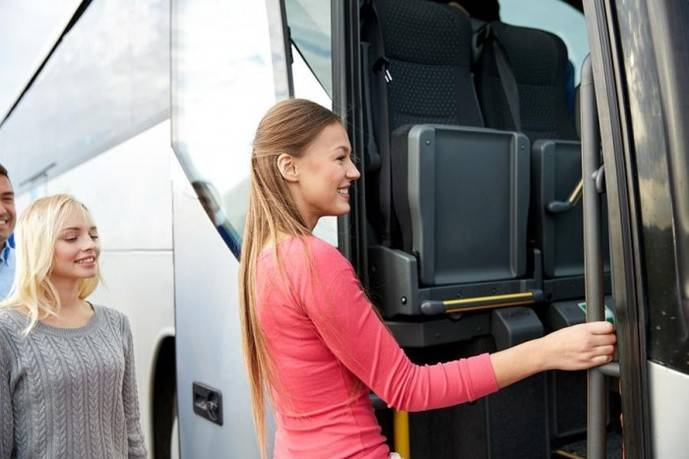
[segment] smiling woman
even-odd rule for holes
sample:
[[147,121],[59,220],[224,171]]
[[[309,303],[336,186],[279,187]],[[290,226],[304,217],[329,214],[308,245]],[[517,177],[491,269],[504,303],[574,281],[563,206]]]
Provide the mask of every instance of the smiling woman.
[[50,274],[50,280],[59,292],[62,285],[69,287],[75,279],[87,279],[96,277],[98,273],[97,259],[100,253],[97,229],[90,219],[86,211],[81,208],[71,209],[65,218],[66,227],[61,229],[55,245],[53,264]]
[[[96,230],[89,212],[83,205],[67,194],[38,199],[26,209],[19,218],[16,231],[17,245],[17,272],[11,292],[5,304],[24,313],[30,321],[26,330],[27,334],[39,321],[78,320],[79,312],[90,317],[91,312],[82,312],[87,309],[85,300],[95,289],[98,283],[98,268],[96,261],[100,251]],[[87,259],[93,259],[90,264],[81,264]]]
[[100,252],[97,229],[86,207],[69,195],[60,194],[36,200],[21,214],[17,226],[17,267],[15,281],[8,299],[0,305],[0,413],[0,457],[104,457],[145,457],[146,453],[140,424],[134,368],[133,342],[127,317],[112,309],[92,304],[85,300],[97,286],[99,275],[98,259]]
[[337,249],[311,234],[320,217],[344,215],[350,211],[349,188],[361,175],[352,162],[350,142],[337,114],[305,99],[289,99],[272,106],[258,125],[251,160],[251,191],[240,263],[240,296],[244,355],[248,370],[255,422],[262,458],[267,456],[264,401],[268,394],[275,412],[276,429],[273,458],[366,457],[380,459],[392,458],[368,397],[369,389],[398,410],[419,411],[446,407],[478,399],[538,372],[553,369],[582,369],[609,362],[615,349],[611,323],[596,322],[563,329],[538,340],[533,340],[494,354],[484,354],[431,366],[412,364],[369,301],[352,266]]
[[341,122],[333,122],[322,130],[305,149],[302,156],[295,156],[285,153],[278,155],[277,166],[302,215],[309,230],[313,231],[320,217],[344,215],[350,211],[349,198],[349,189],[351,184],[361,176],[352,161],[350,143]]

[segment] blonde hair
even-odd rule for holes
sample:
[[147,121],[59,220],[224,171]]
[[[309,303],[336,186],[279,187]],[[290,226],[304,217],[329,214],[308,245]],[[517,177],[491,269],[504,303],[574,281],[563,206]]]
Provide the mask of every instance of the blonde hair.
[[[73,211],[81,212],[89,221],[93,220],[87,208],[71,196],[62,194],[41,198],[32,203],[20,216],[15,229],[16,247],[16,264],[15,279],[8,297],[0,306],[15,309],[27,315],[30,323],[25,330],[25,334],[29,333],[41,318],[57,314],[61,307],[59,295],[55,287],[50,280],[50,276],[54,259],[54,249],[60,230],[64,228],[67,219]],[[89,296],[99,284],[99,276],[80,280],[78,298],[83,299]]]
[[244,232],[240,261],[240,294],[242,337],[245,362],[248,372],[252,401],[252,410],[262,459],[266,457],[265,432],[265,407],[266,383],[272,381],[269,360],[257,316],[255,288],[256,261],[263,247],[270,241],[274,242],[274,252],[279,266],[284,274],[277,247],[279,238],[284,237],[310,235],[309,230],[277,166],[277,157],[284,152],[298,158],[325,127],[342,122],[335,113],[313,102],[302,99],[288,99],[275,104],[265,115],[259,124],[254,138],[251,162],[251,180],[249,205]]

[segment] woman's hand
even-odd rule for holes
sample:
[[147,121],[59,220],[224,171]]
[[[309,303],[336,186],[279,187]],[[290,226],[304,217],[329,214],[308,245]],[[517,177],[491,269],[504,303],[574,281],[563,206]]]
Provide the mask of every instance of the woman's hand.
[[615,350],[616,338],[613,325],[607,321],[585,323],[568,327],[561,329],[541,338],[541,342],[544,360],[543,365],[546,370],[554,369],[565,370],[582,370],[608,363],[612,360]]
[[616,338],[612,324],[605,322],[591,322],[564,328],[538,339],[529,341],[490,355],[496,378],[497,385],[501,388],[539,372],[549,370],[582,370],[601,365],[611,361],[615,351]]

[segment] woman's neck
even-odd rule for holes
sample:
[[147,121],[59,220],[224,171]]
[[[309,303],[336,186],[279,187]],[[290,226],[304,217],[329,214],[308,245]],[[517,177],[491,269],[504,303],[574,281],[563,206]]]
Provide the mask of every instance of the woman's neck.
[[[265,240],[260,246],[262,250],[273,247],[280,244],[282,241],[290,239],[299,236],[294,234],[290,234],[286,232],[278,232],[275,238],[268,236]],[[308,234],[313,234],[310,230]]]
[[84,326],[89,323],[95,312],[90,305],[84,300],[79,298],[79,290],[80,284],[79,279],[71,279],[50,277],[51,282],[57,291],[60,302],[60,308],[55,315],[49,315],[40,319],[43,324],[59,328],[79,328]]
[[306,219],[307,229],[308,227],[310,233],[313,233],[314,230],[317,225],[318,221],[319,221],[319,217],[312,217],[307,220]]
[[80,279],[75,279],[57,278],[51,277],[51,282],[57,291],[59,297],[61,310],[72,310],[77,308],[82,305],[83,301],[79,297]]

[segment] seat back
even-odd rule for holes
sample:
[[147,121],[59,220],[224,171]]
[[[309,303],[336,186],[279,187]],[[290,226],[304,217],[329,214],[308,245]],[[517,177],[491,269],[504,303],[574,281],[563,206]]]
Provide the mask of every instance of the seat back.
[[472,30],[469,17],[457,10],[443,4],[416,0],[376,0],[375,4],[389,68],[392,79],[388,86],[388,112],[390,132],[403,125],[429,123],[471,126],[484,126],[471,74],[471,46]]
[[386,85],[389,128],[392,133],[390,155],[393,204],[401,235],[400,248],[419,257],[420,283],[425,286],[443,285],[517,278],[524,275],[526,267],[526,231],[529,189],[529,140],[517,133],[482,129],[483,120],[473,82],[472,69],[472,27],[470,18],[459,10],[442,4],[416,0],[377,0],[375,4],[383,43],[386,64],[392,78]]
[[558,36],[548,32],[531,28],[515,26],[496,21],[489,24],[497,42],[496,46],[501,46],[508,61],[518,90],[520,120],[521,126],[516,125],[509,108],[509,102],[505,93],[498,66],[495,46],[485,46],[476,67],[477,72],[476,85],[482,111],[487,126],[497,129],[517,130],[526,134],[532,143],[539,139],[577,140],[574,121],[569,106],[567,91],[568,71],[569,62],[566,46]]
[[[378,211],[369,214],[369,220],[378,233],[383,244],[392,247],[401,246],[402,236],[394,210],[396,203],[393,194],[393,179],[391,172],[390,135],[399,126],[421,123],[436,123],[456,125],[482,126],[483,122],[471,75],[471,26],[467,16],[447,6],[427,1],[409,0],[376,0],[370,8],[365,3],[362,16],[365,25],[362,33],[369,46],[362,46],[362,54],[368,54],[364,88],[370,87],[371,101],[368,117],[376,139],[369,151],[367,165],[381,164],[379,168],[368,167],[371,172],[367,177],[369,188],[378,188],[377,202],[368,197],[369,207]],[[377,145],[377,153],[373,151]]]
[[[487,125],[499,129],[517,129],[526,134],[532,142],[532,176],[530,222],[530,237],[542,251],[544,279],[583,276],[583,223],[581,201],[569,210],[556,213],[548,210],[548,206],[555,201],[566,201],[581,179],[581,156],[576,127],[571,112],[567,86],[571,83],[571,71],[566,46],[558,36],[548,32],[531,28],[514,26],[497,21],[489,23],[494,41],[485,45],[477,66],[477,90]],[[511,75],[517,86],[519,117],[516,121],[510,109],[509,95],[504,89],[504,72],[499,72],[499,50],[504,52]],[[576,289],[562,290],[561,295],[583,295],[577,282]]]
[[510,279],[524,276],[526,269],[526,231],[529,188],[529,155],[528,140],[524,135],[513,132],[444,125],[416,125],[397,130],[393,135],[393,149],[396,153],[393,170],[406,184],[406,198],[400,206],[400,221],[404,229],[404,250],[418,255],[420,280],[423,285],[444,285]]

